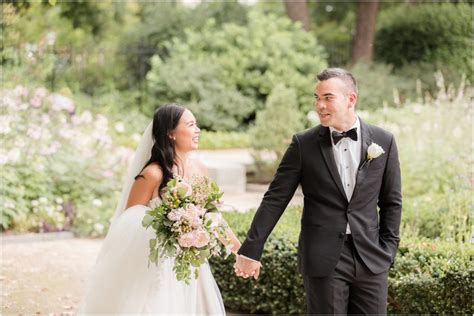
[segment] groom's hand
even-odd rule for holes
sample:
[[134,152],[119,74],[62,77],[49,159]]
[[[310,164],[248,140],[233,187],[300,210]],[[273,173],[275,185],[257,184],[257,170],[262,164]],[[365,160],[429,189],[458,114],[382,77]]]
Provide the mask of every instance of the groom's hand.
[[260,273],[261,263],[258,261],[238,255],[237,257],[236,255],[236,261],[234,265],[235,272],[237,276],[245,278],[253,277],[256,279],[258,279]]

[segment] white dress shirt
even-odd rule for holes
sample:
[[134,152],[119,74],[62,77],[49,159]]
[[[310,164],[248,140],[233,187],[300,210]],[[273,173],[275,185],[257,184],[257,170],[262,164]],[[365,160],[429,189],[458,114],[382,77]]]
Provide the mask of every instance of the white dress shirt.
[[[332,144],[332,148],[339,175],[345,191],[348,201],[351,199],[356,182],[356,178],[361,155],[361,135],[359,118],[356,116],[355,122],[350,129],[357,128],[357,142],[348,137],[343,138],[335,145],[332,139],[332,132],[336,131],[340,133],[345,131],[340,131],[332,127],[329,127],[331,135]],[[350,227],[348,222],[346,229],[346,235],[351,233]]]

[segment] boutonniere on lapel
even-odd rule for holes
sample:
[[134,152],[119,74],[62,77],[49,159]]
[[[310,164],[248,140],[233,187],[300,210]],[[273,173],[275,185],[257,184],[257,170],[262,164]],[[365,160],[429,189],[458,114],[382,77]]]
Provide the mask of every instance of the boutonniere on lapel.
[[360,169],[362,169],[366,164],[370,164],[370,162],[374,159],[378,158],[380,156],[385,153],[385,152],[382,147],[375,143],[373,143],[368,147],[367,152],[367,156],[365,160],[361,166]]

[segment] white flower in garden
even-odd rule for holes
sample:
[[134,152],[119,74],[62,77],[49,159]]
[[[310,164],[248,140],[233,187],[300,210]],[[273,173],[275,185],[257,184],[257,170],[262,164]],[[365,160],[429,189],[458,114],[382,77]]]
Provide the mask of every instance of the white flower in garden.
[[64,138],[66,139],[70,139],[73,138],[74,134],[75,133],[71,130],[67,129],[62,129],[59,131],[59,135]]
[[59,197],[55,199],[55,201],[57,204],[61,204],[65,201],[61,198]]
[[37,140],[41,138],[42,133],[41,129],[36,126],[30,126],[27,131],[27,135],[31,138],[35,140]]
[[123,133],[125,131],[125,127],[123,123],[121,122],[119,122],[115,124],[115,130],[119,133]]
[[101,207],[103,204],[101,200],[99,199],[92,199],[94,200],[92,202],[93,206],[97,207]]
[[87,124],[91,123],[93,118],[91,112],[86,110],[87,111],[84,111],[80,116],[82,124],[83,123]]
[[42,99],[42,98],[46,97],[47,93],[47,90],[43,87],[38,87],[40,88],[36,88],[34,94],[37,97]]
[[99,233],[102,233],[104,230],[104,225],[100,223],[96,223],[95,225],[94,223],[94,227],[93,225],[95,231]]
[[102,176],[107,177],[105,178],[109,178],[113,176],[114,174],[112,170],[104,170],[106,171],[102,172]]
[[28,94],[28,89],[25,87],[21,85],[19,85],[15,87],[14,91],[14,95],[18,97],[26,97]]
[[8,152],[8,160],[14,162],[15,162],[19,161],[21,154],[20,150],[18,148],[14,148]]
[[40,163],[36,163],[32,166],[34,166],[35,170],[40,171],[44,170],[45,168],[46,167],[42,164]]
[[49,200],[45,197],[41,197],[40,196],[39,201],[41,204],[46,204],[48,201]]
[[10,123],[9,120],[4,119],[4,117],[1,117],[0,122],[0,134],[9,134],[11,131]]
[[8,157],[5,155],[1,153],[0,154],[0,165],[4,165],[4,164],[8,163]]
[[32,206],[35,207],[39,206],[39,201],[37,200],[32,200],[31,203]]
[[52,216],[54,213],[54,208],[50,206],[47,206],[45,209],[47,214],[50,216]]
[[75,106],[73,101],[69,98],[65,96],[55,93],[49,96],[48,100],[51,102],[53,110],[58,111],[65,110],[69,112],[69,113],[73,113],[75,109]]
[[31,106],[35,108],[40,108],[42,104],[42,103],[41,99],[37,97],[33,97],[29,102]]
[[367,154],[367,158],[369,161],[374,159],[385,153],[385,152],[382,147],[375,143],[372,143],[368,148]]
[[14,109],[16,109],[17,105],[17,103],[14,98],[13,98],[9,96],[2,96],[0,104],[0,107],[6,107],[13,110]]
[[15,203],[13,202],[8,201],[4,203],[4,207],[7,208],[14,209],[15,207]]
[[17,138],[16,140],[15,138],[15,143],[14,143],[17,148],[22,148],[26,146],[26,141],[22,138]]
[[104,135],[104,133],[108,131],[108,120],[104,115],[100,114],[99,113],[96,117],[94,124],[94,126],[96,130],[96,134],[100,135]]
[[43,114],[41,117],[42,123],[47,125],[48,124],[49,124],[51,120],[50,121],[50,116],[47,114]]

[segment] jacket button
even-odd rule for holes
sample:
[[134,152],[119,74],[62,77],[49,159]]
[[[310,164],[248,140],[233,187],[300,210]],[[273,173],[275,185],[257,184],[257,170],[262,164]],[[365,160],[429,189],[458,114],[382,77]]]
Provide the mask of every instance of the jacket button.
[[339,238],[344,238],[345,237],[345,233],[341,232],[339,235]]
[[350,208],[348,208],[347,211],[347,213],[351,213],[352,209]]

